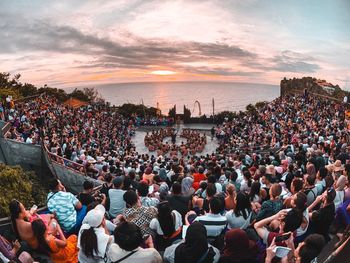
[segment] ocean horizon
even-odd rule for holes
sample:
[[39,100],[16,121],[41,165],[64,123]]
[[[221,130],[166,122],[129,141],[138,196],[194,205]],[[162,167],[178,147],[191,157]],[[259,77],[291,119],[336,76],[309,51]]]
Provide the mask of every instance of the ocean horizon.
[[[176,105],[177,113],[182,113],[184,105],[191,110],[193,116],[199,116],[199,110],[198,105],[194,103],[198,101],[201,107],[201,114],[211,115],[213,111],[212,102],[214,98],[214,107],[215,113],[223,111],[237,111],[244,110],[249,103],[254,104],[260,101],[271,101],[280,95],[280,89],[279,85],[251,83],[227,82],[199,81],[174,81],[172,82],[139,82],[119,83],[95,85],[94,86],[104,99],[114,105],[119,106],[125,103],[143,104],[149,107],[159,107],[163,114],[167,115],[170,108]],[[66,91],[71,91],[75,88],[65,88]],[[84,87],[76,87],[81,90]]]

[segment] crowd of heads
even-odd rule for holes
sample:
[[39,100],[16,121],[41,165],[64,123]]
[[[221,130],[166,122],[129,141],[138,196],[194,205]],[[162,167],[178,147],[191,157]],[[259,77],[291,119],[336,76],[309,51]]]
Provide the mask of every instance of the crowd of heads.
[[[69,159],[91,163],[92,177],[102,180],[103,184],[97,195],[90,192],[91,185],[76,197],[71,194],[56,179],[48,196],[48,208],[65,236],[66,247],[73,243],[69,251],[74,251],[80,262],[101,262],[105,256],[110,263],[125,258],[125,262],[235,262],[293,262],[311,262],[320,254],[323,247],[338,231],[342,231],[350,221],[350,166],[348,124],[344,116],[344,105],[308,96],[289,95],[278,98],[253,112],[248,112],[230,121],[226,121],[216,127],[216,135],[219,145],[217,152],[208,155],[178,156],[139,154],[130,146],[132,126],[128,121],[111,112],[103,104],[76,109],[68,109],[63,106],[40,103],[48,109],[28,112],[27,119],[32,119],[31,114],[45,117],[44,125],[40,129],[30,121],[33,129],[42,136],[51,149],[66,156],[68,144],[73,149]],[[27,221],[32,230],[32,237],[20,232],[26,226],[20,219],[33,216],[17,203],[17,210],[13,208],[13,223],[19,236],[35,246],[40,238],[40,228]],[[160,137],[171,135],[172,129],[163,129],[147,135],[146,145]],[[48,247],[40,249],[55,258],[49,237],[45,236]],[[190,131],[186,131],[187,140],[202,140]],[[286,247],[284,258],[278,258],[278,248],[281,252]],[[22,118],[19,109],[15,109],[20,124]],[[269,151],[265,152],[260,149],[268,147]],[[45,227],[50,228],[51,220]]]

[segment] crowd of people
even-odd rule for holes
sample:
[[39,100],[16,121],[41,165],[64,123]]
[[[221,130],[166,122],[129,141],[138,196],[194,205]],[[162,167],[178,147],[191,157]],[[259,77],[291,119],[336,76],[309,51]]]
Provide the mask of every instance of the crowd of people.
[[[170,157],[177,157],[179,153],[183,156],[193,155],[202,153],[205,147],[207,140],[206,135],[202,134],[198,131],[190,129],[183,129],[179,137],[187,140],[181,140],[181,144],[176,144],[176,139],[178,131],[171,127],[166,127],[168,128],[163,128],[146,133],[144,140],[145,145],[150,152],[156,152],[156,156],[170,155]],[[168,137],[171,137],[171,141],[165,141],[163,140]]]
[[[333,238],[339,238],[338,246],[326,261],[331,262],[339,251],[350,240],[345,231],[350,222],[350,152],[347,122],[344,117],[344,105],[308,96],[286,95],[275,100],[254,112],[248,112],[230,121],[226,121],[215,129],[219,144],[216,154],[201,156],[192,155],[191,157],[139,154],[129,147],[132,125],[99,105],[72,110],[59,106],[52,108],[45,100],[36,104],[40,109],[34,112],[30,103],[27,110],[16,109],[12,112],[18,122],[45,139],[51,150],[66,155],[68,146],[72,144],[75,159],[92,164],[92,175],[104,183],[98,192],[93,192],[93,184],[89,181],[84,182],[84,191],[75,196],[67,191],[57,178],[52,180],[47,200],[48,214],[37,214],[35,209],[28,210],[16,199],[10,205],[11,217],[18,240],[24,241],[29,247],[25,256],[29,261],[31,251],[35,250],[50,257],[53,262],[136,262],[205,263],[314,262],[326,244]],[[18,246],[9,244],[8,249],[14,252],[11,257],[23,256]],[[43,126],[38,125],[33,115],[46,117]],[[258,150],[262,147],[268,147],[272,150],[264,155]],[[22,115],[17,112],[23,112],[30,125],[21,123]],[[108,143],[110,135],[114,144]],[[91,157],[96,161],[88,162]]]

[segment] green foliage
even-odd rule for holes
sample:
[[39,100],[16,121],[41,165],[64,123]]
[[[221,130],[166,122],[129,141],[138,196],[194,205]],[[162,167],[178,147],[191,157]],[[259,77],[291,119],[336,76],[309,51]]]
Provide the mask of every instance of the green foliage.
[[168,115],[170,117],[175,119],[176,115],[176,105],[174,105],[174,107],[169,110]]
[[253,115],[257,115],[258,114],[257,110],[254,105],[250,104],[249,103],[246,107],[247,114],[248,113]]
[[133,114],[137,114],[139,116],[143,117],[147,116],[151,116],[152,117],[157,116],[157,109],[153,107],[147,107],[141,104],[136,104],[126,103],[119,107],[118,108],[118,112],[124,116],[129,116]]
[[45,205],[46,195],[47,191],[43,188],[41,183],[33,172],[28,172],[24,171],[21,167],[17,166],[8,166],[4,164],[0,164],[0,218],[4,217],[9,216],[8,206],[12,199],[16,199],[23,203],[26,207],[30,207],[34,204],[38,205],[39,207]]
[[82,101],[90,101],[89,96],[85,94],[82,90],[78,90],[76,87],[71,93],[70,96],[74,98],[78,99]]
[[0,88],[0,100],[3,102],[5,102],[5,100],[8,95],[13,96],[11,97],[15,100],[21,98],[21,97],[20,93],[16,90],[12,88]]
[[255,106],[256,109],[260,109],[264,107],[268,102],[264,101],[260,101],[256,103]]
[[44,93],[44,91],[47,95],[54,96],[58,101],[62,102],[66,101],[69,97],[67,93],[62,89],[52,88],[45,86],[38,90],[39,93]]
[[40,93],[46,92],[48,95],[56,97],[60,102],[64,102],[71,97],[84,101],[91,102],[102,102],[104,101],[98,91],[94,88],[85,88],[82,90],[75,89],[72,93],[68,94],[62,89],[53,88],[46,86],[38,88],[32,84],[27,83],[23,84],[20,81],[21,74],[14,75],[11,79],[11,73],[0,73],[0,98],[4,99],[8,95],[12,95],[13,99],[31,96]]
[[225,117],[226,119],[227,117],[228,121],[231,121],[238,116],[237,115],[235,112],[227,111],[223,111],[218,113],[215,116],[215,122],[217,123],[221,123],[225,121]]
[[189,120],[191,117],[191,113],[190,109],[188,109],[184,104],[184,120],[185,122]]

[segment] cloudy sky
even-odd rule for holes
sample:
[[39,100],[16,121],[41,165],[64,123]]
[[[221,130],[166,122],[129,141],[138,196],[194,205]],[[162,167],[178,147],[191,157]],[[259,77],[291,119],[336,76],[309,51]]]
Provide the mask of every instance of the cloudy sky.
[[22,81],[33,83],[40,86],[46,84],[59,88],[107,83],[151,81],[231,81],[278,84],[281,78],[307,75],[325,79],[350,90],[350,0],[226,0],[209,1],[199,0],[116,0],[112,1],[100,0],[71,0],[67,1],[31,0],[0,0],[0,72],[22,73]]

